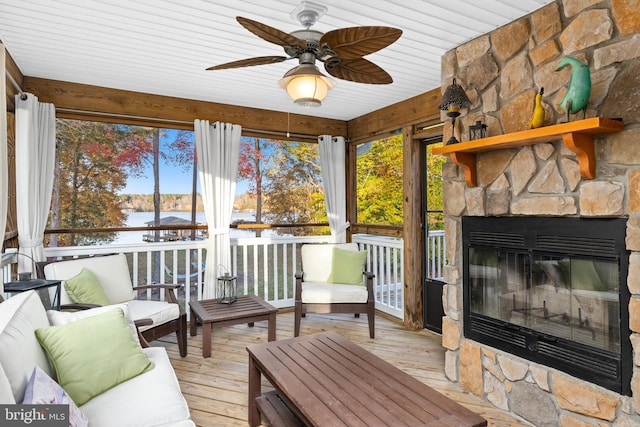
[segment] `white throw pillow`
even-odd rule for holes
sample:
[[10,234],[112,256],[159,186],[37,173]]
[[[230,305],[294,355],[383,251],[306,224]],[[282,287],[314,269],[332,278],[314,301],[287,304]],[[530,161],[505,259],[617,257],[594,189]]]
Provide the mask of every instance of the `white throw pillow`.
[[121,308],[124,314],[126,322],[131,329],[136,342],[140,343],[136,327],[134,322],[131,317],[127,304],[116,304],[107,306],[99,307],[71,312],[48,310],[47,315],[49,322],[51,326],[58,326],[104,313],[117,308]]
[[62,387],[46,374],[43,370],[36,366],[27,385],[25,392],[25,396],[22,403],[27,404],[43,405],[54,404],[69,405],[69,427],[84,427],[88,426],[88,418],[77,406]]

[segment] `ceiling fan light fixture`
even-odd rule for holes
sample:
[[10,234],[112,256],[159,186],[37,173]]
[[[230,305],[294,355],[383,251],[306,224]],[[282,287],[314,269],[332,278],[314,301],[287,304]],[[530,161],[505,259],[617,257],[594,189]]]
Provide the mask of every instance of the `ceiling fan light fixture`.
[[287,72],[278,83],[281,88],[285,89],[295,104],[306,107],[318,107],[322,105],[322,101],[326,98],[328,91],[336,86],[335,81],[328,77],[322,74],[316,66],[312,64],[301,64]]

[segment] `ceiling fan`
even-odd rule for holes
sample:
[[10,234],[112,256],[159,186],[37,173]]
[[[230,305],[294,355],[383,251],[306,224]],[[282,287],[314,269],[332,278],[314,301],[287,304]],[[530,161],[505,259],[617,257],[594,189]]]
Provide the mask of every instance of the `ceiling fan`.
[[[363,57],[386,47],[396,41],[403,33],[399,29],[381,26],[367,26],[343,28],[323,33],[309,28],[328,10],[325,6],[303,1],[291,14],[291,18],[298,19],[304,28],[290,33],[286,33],[268,25],[243,17],[235,18],[242,26],[260,38],[283,47],[287,56],[263,56],[234,61],[210,67],[206,70],[219,70],[277,63],[292,59],[299,59],[299,65],[286,73],[278,84],[287,90],[296,103],[306,106],[318,106],[328,90],[335,86],[335,82],[322,74],[315,65],[316,60],[323,62],[326,72],[336,78],[365,84],[389,84],[393,82],[392,78],[385,70]],[[311,95],[301,95],[297,98],[292,95],[293,86],[300,86],[301,80],[297,85],[293,84],[294,79],[303,76],[315,76],[315,90],[324,83],[326,87]]]

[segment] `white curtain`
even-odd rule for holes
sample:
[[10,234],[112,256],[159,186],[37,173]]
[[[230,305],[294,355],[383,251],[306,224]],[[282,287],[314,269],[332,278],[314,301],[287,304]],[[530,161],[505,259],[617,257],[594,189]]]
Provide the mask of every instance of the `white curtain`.
[[[0,78],[0,235],[2,239],[0,243],[0,253],[3,245],[6,226],[6,222],[8,202],[8,174],[7,151],[7,112],[6,99],[5,56],[5,46],[0,42],[0,70],[2,73],[2,78]],[[0,293],[5,292],[2,281],[3,277],[0,273]]]
[[203,298],[215,298],[215,287],[218,274],[227,273],[232,273],[231,266],[229,229],[234,201],[240,149],[241,126],[227,123],[216,122],[210,125],[209,121],[196,119],[194,123],[196,155],[203,201],[208,228],[208,238]]
[[37,261],[44,261],[43,238],[50,207],[53,184],[55,144],[55,107],[51,104],[37,102],[37,97],[31,94],[15,96],[16,110],[16,197],[19,251],[28,257],[18,257],[18,271],[34,271],[28,256]]
[[345,166],[345,142],[344,137],[333,137],[330,135],[322,135],[318,137],[320,153],[320,162],[327,214],[332,237],[336,243],[342,243],[346,242],[346,230],[350,225],[346,218],[346,189]]

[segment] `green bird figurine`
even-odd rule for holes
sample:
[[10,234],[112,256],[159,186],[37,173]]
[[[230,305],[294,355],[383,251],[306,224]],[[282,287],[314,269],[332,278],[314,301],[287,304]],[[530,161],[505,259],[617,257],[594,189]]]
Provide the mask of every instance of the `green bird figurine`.
[[575,114],[582,110],[583,112],[583,118],[586,118],[586,110],[591,91],[591,79],[589,67],[575,58],[569,57],[563,57],[560,61],[556,71],[561,70],[567,66],[571,66],[571,71],[570,78],[566,93],[559,105],[561,111],[566,112],[567,116],[567,122],[569,122],[569,114]]
[[528,128],[531,129],[538,128],[542,126],[544,122],[545,115],[545,111],[541,101],[542,97],[545,88],[541,87],[539,92],[535,95],[535,105],[532,117],[528,124]]

